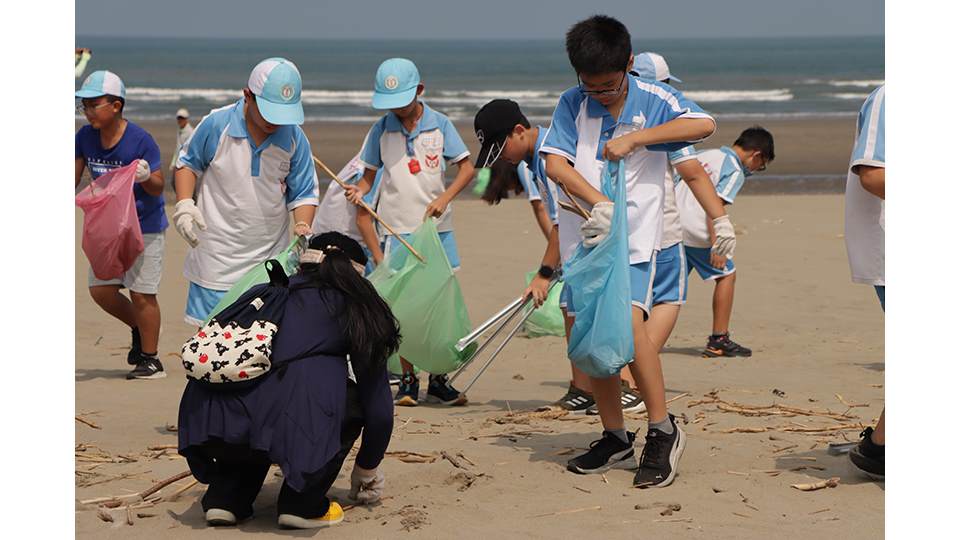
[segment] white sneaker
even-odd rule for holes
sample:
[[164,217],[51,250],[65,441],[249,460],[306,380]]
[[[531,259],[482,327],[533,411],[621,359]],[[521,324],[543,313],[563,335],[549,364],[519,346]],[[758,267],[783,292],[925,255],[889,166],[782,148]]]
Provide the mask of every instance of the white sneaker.
[[237,524],[237,518],[233,513],[227,510],[216,508],[211,508],[205,512],[205,518],[208,525],[213,526],[232,526]]

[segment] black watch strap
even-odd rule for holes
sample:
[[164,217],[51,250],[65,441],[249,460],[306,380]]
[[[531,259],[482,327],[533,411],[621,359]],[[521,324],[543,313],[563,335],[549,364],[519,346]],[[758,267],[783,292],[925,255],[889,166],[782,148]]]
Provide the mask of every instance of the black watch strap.
[[546,265],[542,265],[538,271],[538,275],[546,279],[551,279],[556,271],[551,267]]

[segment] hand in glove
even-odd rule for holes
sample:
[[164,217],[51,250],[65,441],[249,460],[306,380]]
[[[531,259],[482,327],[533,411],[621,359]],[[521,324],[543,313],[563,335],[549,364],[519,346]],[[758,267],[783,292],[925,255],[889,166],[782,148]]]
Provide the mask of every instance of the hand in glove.
[[382,495],[385,482],[384,474],[378,468],[371,470],[363,469],[355,464],[351,476],[351,483],[350,498],[358,501],[363,504],[370,504],[379,501]]
[[716,238],[712,248],[712,252],[727,259],[732,259],[736,244],[736,238],[733,226],[728,215],[723,215],[713,220],[713,226]]
[[135,176],[135,181],[138,183],[142,183],[149,180],[151,173],[149,163],[145,160],[142,159],[138,160],[137,165]]
[[584,246],[590,248],[594,247],[600,243],[609,234],[611,226],[614,209],[614,203],[610,202],[601,202],[594,205],[591,211],[590,218],[583,223],[580,228]]
[[196,247],[199,242],[196,234],[195,227],[202,231],[207,228],[202,215],[192,199],[184,199],[176,203],[174,217],[174,221],[175,227],[180,235],[184,238],[191,247]]

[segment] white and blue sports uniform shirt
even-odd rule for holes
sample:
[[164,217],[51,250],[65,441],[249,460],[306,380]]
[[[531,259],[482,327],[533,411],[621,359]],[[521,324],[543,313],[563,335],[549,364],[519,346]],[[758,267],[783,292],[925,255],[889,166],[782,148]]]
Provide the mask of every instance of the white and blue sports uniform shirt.
[[885,287],[885,235],[883,219],[884,211],[884,201],[864,189],[853,169],[860,165],[885,168],[884,118],[885,114],[885,84],[871,92],[859,112],[854,146],[851,156],[845,192],[845,240],[853,282]]
[[[368,169],[383,170],[380,191],[380,197],[377,212],[398,234],[412,233],[420,226],[427,206],[446,190],[444,175],[447,162],[456,163],[468,157],[470,153],[450,120],[424,103],[422,115],[413,131],[407,132],[398,117],[390,111],[373,125],[361,152],[360,162]],[[447,210],[437,221],[438,232],[452,231],[452,205],[448,205]],[[419,165],[419,172],[412,172],[410,165],[412,159]]]
[[661,251],[683,241],[683,232],[676,200],[674,176],[676,166],[685,161],[696,159],[695,148],[691,145],[668,154],[669,166],[664,176],[663,229],[660,246]]
[[[312,230],[315,235],[332,231],[341,233],[363,244],[363,240],[356,223],[357,207],[346,199],[343,188],[336,182],[331,182],[322,198],[314,219]],[[355,184],[359,182],[365,169],[360,161],[359,153],[337,174],[340,179],[349,184]],[[370,191],[363,197],[363,201],[372,208],[376,208],[379,192],[379,187],[382,176],[382,169],[377,172]]]
[[212,110],[196,127],[194,133],[181,151],[176,166],[189,168],[198,176],[197,205],[207,225],[207,230],[197,230],[198,246],[189,250],[184,265],[184,275],[192,282],[208,289],[228,290],[252,267],[281,252],[289,242],[289,212],[302,205],[318,205],[318,183],[309,142],[300,126],[280,126],[257,147],[248,135],[243,112],[244,99],[235,104]]
[[[559,222],[559,210],[557,202],[557,187],[555,183],[548,180],[546,173],[544,156],[540,152],[546,138],[548,130],[541,126],[537,126],[538,134],[533,157],[522,160],[518,168],[518,175],[521,167],[526,168],[532,179],[523,185],[529,184],[531,190],[536,190],[538,200],[543,200],[550,220],[556,226]],[[521,182],[524,182],[524,176],[520,174]]]
[[528,167],[525,161],[521,161],[517,166],[516,169],[519,181],[527,195],[528,201],[542,201],[537,185],[537,181]]
[[[658,126],[679,118],[713,118],[671,86],[656,82],[646,82],[632,75],[627,75],[627,96],[619,119],[614,119],[603,105],[583,94],[578,87],[571,88],[563,93],[555,110],[552,122],[540,152],[544,154],[554,154],[564,156],[592,186],[599,190],[603,162],[602,154],[605,144],[610,140],[638,130]],[[653,145],[637,150],[625,158],[630,264],[648,262],[660,245],[663,221],[664,174],[667,169],[667,152],[676,151],[699,140]],[[559,217],[561,254],[564,261],[568,260],[580,239],[579,227],[583,220],[578,216],[563,212]]]
[[[748,172],[733,149],[725,146],[718,149],[703,150],[695,155],[710,178],[720,198],[727,204],[732,204],[743,185]],[[674,179],[677,205],[683,230],[683,241],[686,246],[701,248],[708,248],[712,246],[707,223],[708,216],[685,183],[677,175]]]

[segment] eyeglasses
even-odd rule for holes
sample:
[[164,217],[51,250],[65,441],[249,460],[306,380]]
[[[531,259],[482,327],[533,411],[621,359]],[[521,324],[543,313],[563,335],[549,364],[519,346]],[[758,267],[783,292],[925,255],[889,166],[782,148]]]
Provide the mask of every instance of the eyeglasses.
[[76,109],[77,113],[82,114],[91,113],[100,108],[107,106],[112,105],[113,102],[108,101],[97,105],[86,105],[81,102],[76,105]]
[[611,96],[618,95],[622,92],[624,80],[626,76],[626,72],[625,70],[620,81],[614,89],[600,90],[588,90],[583,87],[583,83],[577,75],[578,86],[581,93],[587,96]]
[[767,161],[763,156],[762,154],[758,152],[755,156],[760,159],[761,163],[761,167],[754,169],[753,173],[754,172],[762,172],[766,170],[767,166]]

